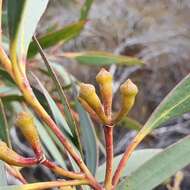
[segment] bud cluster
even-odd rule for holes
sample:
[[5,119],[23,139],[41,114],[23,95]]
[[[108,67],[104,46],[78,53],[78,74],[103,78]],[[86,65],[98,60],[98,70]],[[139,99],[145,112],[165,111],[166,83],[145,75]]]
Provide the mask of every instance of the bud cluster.
[[95,117],[105,125],[113,125],[122,119],[131,109],[133,107],[138,90],[137,86],[129,79],[124,83],[120,86],[120,91],[122,99],[121,102],[121,108],[119,112],[118,112],[114,118],[112,115],[112,100],[113,82],[113,78],[110,72],[106,71],[105,69],[101,69],[99,73],[97,74],[96,79],[97,83],[99,84],[102,102],[96,93],[95,87],[93,85],[89,84],[81,83],[80,85],[79,100],[84,108],[85,108],[88,113],[93,117]]

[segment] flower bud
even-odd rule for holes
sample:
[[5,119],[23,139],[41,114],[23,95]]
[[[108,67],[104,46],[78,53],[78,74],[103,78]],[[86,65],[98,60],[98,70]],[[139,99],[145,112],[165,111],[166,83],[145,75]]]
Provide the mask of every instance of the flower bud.
[[120,86],[120,91],[122,96],[122,100],[121,105],[122,106],[120,111],[116,117],[116,119],[114,120],[114,124],[115,123],[122,119],[123,115],[124,116],[130,111],[134,104],[136,95],[137,95],[138,91],[138,89],[136,85],[129,79],[127,81]]
[[24,136],[28,142],[32,147],[36,154],[37,155],[41,157],[42,153],[42,149],[41,146],[40,141],[37,130],[36,129],[33,118],[29,113],[25,112],[20,112],[17,118],[16,125],[21,131]]
[[112,99],[112,78],[113,78],[111,74],[112,73],[110,73],[103,68],[103,70],[102,68],[98,74],[97,73],[96,80],[100,87],[100,92],[102,97],[104,108],[106,115],[111,116]]
[[81,83],[80,85],[80,89],[79,98],[83,99],[94,111],[98,116],[101,120],[102,121],[105,123],[107,122],[107,117],[106,117],[100,100],[95,91],[95,90],[94,86],[89,84]]
[[137,95],[138,91],[138,89],[136,85],[129,79],[127,81],[120,86],[120,91],[122,95],[128,97],[126,96],[131,96],[135,97]]
[[23,167],[24,166],[32,165],[29,162],[27,165],[27,160],[29,159],[26,159],[18,154],[14,151],[9,148],[8,147],[4,142],[0,140],[0,159],[7,163],[11,165]]

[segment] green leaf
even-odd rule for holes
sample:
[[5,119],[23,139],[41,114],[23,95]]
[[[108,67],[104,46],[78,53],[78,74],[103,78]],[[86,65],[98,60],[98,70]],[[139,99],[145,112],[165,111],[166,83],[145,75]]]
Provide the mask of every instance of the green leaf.
[[5,165],[3,161],[0,161],[0,189],[2,185],[3,186],[7,185],[7,176],[5,168]]
[[147,161],[141,166],[127,177],[125,180],[121,181],[117,187],[117,190],[151,190],[166,180],[173,175],[179,170],[183,168],[189,164],[190,162],[190,136],[188,136],[169,147],[157,154],[149,160]]
[[10,76],[8,72],[1,68],[0,69],[0,80],[2,80],[5,85],[6,86],[0,86],[0,96],[3,102],[14,101],[23,101],[23,97],[20,92],[11,76]]
[[88,16],[89,12],[93,2],[93,0],[86,0],[83,5],[81,9],[80,16],[80,20],[86,20]]
[[4,108],[4,106],[2,101],[0,98],[0,139],[7,143],[8,146],[11,147],[11,142],[9,134],[9,128],[7,120],[6,115]]
[[64,160],[60,152],[53,141],[50,136],[46,130],[46,129],[37,118],[34,117],[34,120],[38,131],[40,136],[40,138],[43,143],[50,154],[54,159],[57,162],[64,168],[66,169],[67,168]]
[[4,82],[4,80],[7,80],[9,83],[14,84],[15,84],[14,80],[12,79],[9,73],[5,70],[1,68],[0,69],[0,76]]
[[63,55],[64,57],[77,60],[78,62],[82,64],[95,65],[102,66],[114,64],[125,65],[133,65],[140,64],[144,63],[140,60],[134,57],[125,56],[119,55],[115,55],[111,53],[107,52],[99,51],[87,51],[85,52],[80,52],[70,53],[72,52],[64,53]]
[[[82,20],[81,21],[74,23],[71,24],[67,26],[65,26],[59,30],[54,32],[48,33],[43,36],[38,38],[38,40],[43,49],[45,49],[53,46],[59,43],[63,43],[67,42],[72,39],[78,36],[84,27],[86,21]],[[28,56],[30,59],[38,53],[38,48],[35,42],[31,42],[29,47]]]
[[16,53],[19,59],[19,60],[23,60],[27,54],[28,47],[30,43],[32,37],[35,31],[37,25],[48,4],[48,0],[8,0],[8,18],[9,26],[10,42],[11,42],[10,46],[13,51],[14,49],[14,53]]
[[184,78],[166,97],[156,109],[145,124],[144,126],[135,137],[130,144],[125,152],[125,156],[122,161],[126,162],[127,163],[129,157],[133,151],[144,138],[155,128],[166,122],[171,119],[175,118],[182,115],[183,114],[190,111],[190,107],[189,103],[190,99],[190,74]]
[[11,95],[7,95],[2,97],[1,98],[4,103],[6,103],[14,101],[23,102],[24,101],[24,97],[19,95],[9,94]]
[[139,137],[143,139],[147,134],[148,134],[155,128],[166,122],[171,119],[175,118],[182,115],[183,114],[190,111],[190,103],[189,105],[190,99],[190,74],[184,78],[166,97],[156,109],[145,124],[143,128],[141,129],[136,138],[137,140]]
[[[160,149],[144,149],[140,150],[134,151],[129,161],[128,165],[127,165],[122,173],[122,177],[130,175],[131,173],[135,171],[147,161],[149,160],[156,155],[162,150]],[[105,176],[106,164],[104,163],[103,165],[99,166],[96,175],[97,179],[99,182],[103,182]],[[118,164],[123,155],[123,154],[120,155],[115,157],[114,160],[113,166],[114,170],[115,171]]]
[[43,93],[48,103],[54,118],[58,126],[62,128],[61,129],[64,133],[65,134],[69,137],[71,138],[72,136],[71,130],[70,129],[62,114],[54,101],[51,97],[48,92],[44,87],[37,77],[33,74],[34,77],[42,90]]
[[63,65],[62,65],[55,63],[52,62],[51,64],[53,68],[60,76],[64,81],[64,86],[66,86],[71,85],[72,81],[71,79],[72,75],[66,71],[66,70]]
[[98,159],[98,149],[97,145],[96,134],[94,128],[94,127],[90,118],[77,100],[76,102],[76,107],[78,114],[79,112],[80,124],[80,130],[82,137],[85,154],[86,163],[91,172],[95,175],[97,167]]
[[139,123],[139,122],[132,118],[128,117],[124,117],[117,125],[119,127],[123,127],[129,129],[130,129],[138,131],[143,127],[143,125]]

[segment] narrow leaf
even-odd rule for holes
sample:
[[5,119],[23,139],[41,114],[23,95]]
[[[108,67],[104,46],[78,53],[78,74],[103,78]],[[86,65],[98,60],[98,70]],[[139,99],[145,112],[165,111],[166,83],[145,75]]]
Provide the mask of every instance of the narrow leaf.
[[64,53],[63,56],[67,58],[74,59],[80,63],[82,64],[95,65],[102,66],[114,64],[125,65],[131,65],[142,64],[142,61],[136,58],[132,57],[119,55],[115,55],[111,53],[100,51],[89,51],[85,52],[81,52],[75,53],[67,52],[69,53]]
[[[51,47],[59,43],[65,43],[72,39],[76,37],[80,34],[81,30],[83,29],[86,22],[87,21],[82,20],[81,21],[74,23],[71,24],[67,26],[65,26],[59,30],[54,32],[48,33],[43,36],[38,38],[38,40],[44,50],[45,49]],[[35,42],[31,42],[29,47],[28,56],[30,59],[38,53],[38,48]]]
[[[149,160],[156,155],[162,150],[160,149],[144,149],[140,150],[134,151],[130,159],[129,160],[129,164],[127,165],[122,173],[122,177],[128,176],[129,175],[133,172],[135,171],[147,161]],[[102,182],[104,179],[106,168],[106,164],[104,163],[103,165],[99,166],[96,174],[97,180],[100,182]],[[121,155],[117,156],[114,158],[113,169],[115,170],[119,162],[123,155],[122,153]]]
[[82,107],[79,103],[80,102],[76,101],[76,107],[78,114],[79,112],[80,124],[80,130],[83,141],[83,145],[85,152],[86,163],[91,172],[95,175],[97,167],[98,159],[98,149],[97,145],[96,134],[94,128],[94,127],[90,118]]
[[190,99],[190,74],[184,78],[165,98],[161,103],[156,109],[145,124],[144,126],[137,135],[135,139],[136,141],[136,138],[139,142],[141,140],[155,128],[156,128],[169,120],[173,119],[181,115],[190,111],[190,103],[189,105]]
[[139,122],[132,118],[128,117],[124,117],[117,125],[119,127],[123,127],[129,129],[130,129],[138,131],[143,127],[143,125],[139,123]]
[[123,167],[127,162],[130,156],[133,151],[144,138],[155,128],[168,121],[169,120],[182,115],[183,114],[190,111],[189,100],[190,102],[190,74],[182,80],[166,97],[156,109],[145,124],[144,126],[135,137],[130,144],[125,152],[124,156],[121,161],[117,171],[116,172],[114,176],[114,180],[117,182],[119,178],[120,172],[121,172]]
[[64,85],[66,86],[71,85],[72,81],[71,82],[71,77],[70,73],[68,73],[64,67],[62,67],[64,66],[53,62],[51,63],[53,68],[60,76],[64,81]]
[[23,60],[26,56],[29,44],[34,33],[37,25],[48,4],[48,0],[8,0],[8,18],[9,26],[10,42],[10,46],[14,51],[17,55],[19,59],[19,60]]
[[80,20],[86,20],[88,16],[89,12],[93,2],[93,0],[86,0],[83,5],[81,9],[80,18]]
[[127,177],[128,178],[122,181],[121,181],[119,185],[117,186],[117,190],[137,190],[141,189],[146,190],[151,190],[153,189],[160,184],[173,175],[179,170],[185,167],[186,166],[190,163],[190,136],[188,136],[162,151],[147,161],[141,166]]

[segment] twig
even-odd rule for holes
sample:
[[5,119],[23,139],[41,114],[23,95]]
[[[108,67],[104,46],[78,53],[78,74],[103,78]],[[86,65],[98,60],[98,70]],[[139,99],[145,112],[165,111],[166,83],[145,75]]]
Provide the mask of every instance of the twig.
[[113,168],[113,127],[111,126],[106,126],[105,125],[104,130],[106,145],[106,170],[105,181],[105,185],[106,189],[109,189],[110,190],[112,186],[112,182]]
[[59,181],[43,182],[41,182],[30,184],[23,185],[18,188],[21,190],[32,190],[36,189],[40,190],[53,188],[58,187],[74,186],[81,185],[87,185],[89,184],[87,180],[69,180],[65,181],[61,180]]
[[85,179],[85,175],[81,173],[77,173],[69,171],[67,171],[64,169],[58,166],[52,162],[46,159],[42,164],[47,167],[55,173],[59,175],[73,179]]

